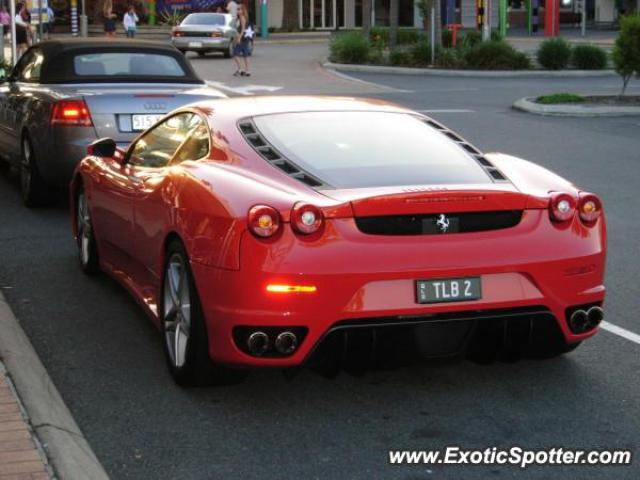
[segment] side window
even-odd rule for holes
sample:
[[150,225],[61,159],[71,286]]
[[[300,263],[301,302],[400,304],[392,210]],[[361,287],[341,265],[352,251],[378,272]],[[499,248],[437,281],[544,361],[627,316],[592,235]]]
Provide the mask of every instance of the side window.
[[129,159],[129,163],[136,166],[158,168],[167,166],[176,153],[186,142],[197,127],[200,120],[198,116],[192,113],[183,113],[173,116],[165,120],[151,130],[147,132],[133,145]]
[[187,138],[179,148],[172,162],[173,164],[177,164],[187,160],[198,160],[208,155],[209,151],[209,131],[204,121],[199,116],[194,115],[192,119],[192,124]]
[[19,64],[16,69],[15,75],[17,80],[23,82],[39,82],[41,69],[44,57],[41,51],[37,49],[31,49],[25,57]]

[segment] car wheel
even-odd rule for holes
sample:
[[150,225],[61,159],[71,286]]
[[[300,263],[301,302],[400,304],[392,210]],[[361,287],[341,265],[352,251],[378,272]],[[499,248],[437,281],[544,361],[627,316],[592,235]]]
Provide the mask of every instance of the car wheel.
[[231,58],[233,55],[233,42],[230,42],[228,48],[223,52],[224,58]]
[[184,386],[198,386],[214,384],[232,384],[242,380],[246,375],[245,371],[230,369],[214,364],[210,358],[208,336],[204,317],[187,254],[181,242],[174,240],[168,246],[161,293],[160,312],[162,323],[163,342],[165,355],[171,375],[177,384]]
[[25,136],[22,141],[22,154],[20,166],[20,177],[23,202],[27,207],[35,207],[43,205],[47,203],[48,189],[38,170],[34,151],[29,137]]
[[188,50],[180,49],[179,50],[182,54],[186,56]]
[[199,57],[205,57],[206,53],[205,51],[198,51],[197,53]]
[[81,186],[77,194],[76,203],[77,235],[77,242],[80,264],[84,273],[89,274],[96,274],[99,270],[98,254],[96,242],[88,201],[84,190]]

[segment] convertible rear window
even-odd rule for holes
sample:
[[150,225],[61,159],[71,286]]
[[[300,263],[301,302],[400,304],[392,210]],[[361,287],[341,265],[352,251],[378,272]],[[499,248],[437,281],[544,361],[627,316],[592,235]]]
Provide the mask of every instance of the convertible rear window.
[[202,25],[221,26],[225,25],[225,16],[221,14],[209,13],[200,13],[196,14],[191,14],[186,17],[180,25]]
[[310,112],[277,114],[254,117],[255,124],[267,141],[289,160],[323,182],[336,188],[351,188],[438,184],[492,183],[490,179],[479,164],[464,149],[416,116],[400,113],[370,112],[350,112]]
[[73,63],[75,75],[82,77],[108,77],[112,76],[125,77],[184,77],[187,73],[173,56],[144,52],[104,52],[102,53],[87,53],[75,55]]

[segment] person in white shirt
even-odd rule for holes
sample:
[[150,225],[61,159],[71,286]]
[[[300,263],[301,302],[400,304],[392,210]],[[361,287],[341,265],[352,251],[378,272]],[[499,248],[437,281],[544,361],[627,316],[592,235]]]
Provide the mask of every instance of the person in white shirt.
[[227,3],[226,8],[227,12],[232,16],[232,24],[237,30],[238,28],[238,2],[237,4],[235,0],[229,0]]
[[21,3],[16,3],[16,13],[15,17],[16,33],[17,56],[18,58],[29,48],[29,41],[30,25],[28,22],[28,13],[25,4]]
[[134,38],[136,31],[137,27],[137,23],[139,20],[133,5],[131,5],[128,11],[124,15],[123,20],[123,24],[126,34],[128,38]]

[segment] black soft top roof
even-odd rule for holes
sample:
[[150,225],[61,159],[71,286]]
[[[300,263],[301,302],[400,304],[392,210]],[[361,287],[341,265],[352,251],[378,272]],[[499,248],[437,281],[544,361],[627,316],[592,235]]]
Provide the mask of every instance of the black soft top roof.
[[92,77],[84,75],[80,76],[76,75],[73,65],[74,57],[78,54],[110,52],[123,52],[152,53],[166,55],[175,58],[185,72],[185,77],[165,76],[144,76],[138,77],[140,82],[149,83],[204,83],[197,75],[182,53],[172,46],[165,43],[149,41],[125,39],[85,38],[81,39],[63,39],[47,40],[30,48],[40,50],[45,55],[40,74],[40,83],[90,83],[99,82],[104,83],[107,78],[109,83],[114,82],[133,83],[137,78],[129,75],[123,76],[105,75]]

